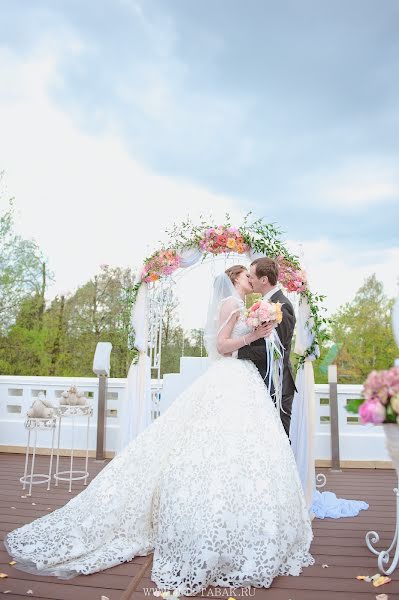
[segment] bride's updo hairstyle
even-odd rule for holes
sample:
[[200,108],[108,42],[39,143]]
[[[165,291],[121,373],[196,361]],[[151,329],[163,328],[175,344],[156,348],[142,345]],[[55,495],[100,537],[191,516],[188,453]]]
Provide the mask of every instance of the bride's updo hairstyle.
[[230,279],[233,284],[234,285],[237,278],[242,272],[247,271],[246,267],[242,265],[234,265],[230,267],[225,271],[226,274]]

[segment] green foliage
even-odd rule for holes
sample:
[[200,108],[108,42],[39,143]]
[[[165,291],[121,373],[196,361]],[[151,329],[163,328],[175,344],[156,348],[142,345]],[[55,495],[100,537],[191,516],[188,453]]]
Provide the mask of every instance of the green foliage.
[[25,298],[35,296],[37,305],[36,309],[40,320],[43,315],[45,302],[44,297],[46,286],[49,280],[53,278],[53,274],[48,270],[47,263],[38,246],[34,240],[25,240],[19,235],[15,233],[14,214],[14,207],[11,199],[6,210],[0,213],[0,332],[5,333],[14,322],[21,305]]
[[[111,356],[111,372],[113,377],[125,377],[131,361],[138,353],[132,347],[133,334],[130,315],[139,287],[131,270],[103,265],[95,276],[69,295],[55,297],[50,303],[45,300],[48,283],[53,277],[39,248],[33,240],[25,240],[15,233],[12,201],[0,217],[0,373],[14,375],[57,375],[75,377],[92,375],[92,363],[97,341],[110,341],[114,347]],[[391,312],[393,301],[385,296],[381,283],[372,275],[363,284],[352,301],[341,307],[330,322],[324,315],[323,296],[306,291],[301,294],[309,303],[315,340],[307,354],[313,354],[318,343],[321,357],[314,362],[316,383],[326,383],[329,363],[337,362],[340,383],[362,383],[372,369],[389,369],[398,353],[391,329]],[[172,296],[164,314],[161,374],[180,371],[180,356],[205,356],[201,330],[183,331],[176,316],[177,300]],[[246,242],[256,251],[272,256],[282,256],[295,267],[299,267],[299,259],[288,252],[280,238],[281,231],[274,224],[266,224],[260,219],[250,222],[248,214],[240,230]],[[174,247],[197,246],[205,228],[212,227],[203,219],[198,227],[188,221],[170,231]],[[247,299],[247,308],[259,297],[253,293]],[[292,357],[297,366],[303,362],[304,357]],[[230,217],[226,215],[226,226],[230,226]]]
[[353,399],[347,402],[346,409],[349,412],[353,414],[358,414],[359,409],[360,405],[364,402],[363,398],[359,399]]
[[331,329],[331,337],[341,348],[336,360],[340,383],[363,383],[370,371],[390,368],[398,354],[398,350],[392,332],[391,316],[393,301],[384,294],[382,283],[373,274],[365,280],[352,301],[341,307],[332,318]]
[[[290,252],[281,238],[282,230],[273,223],[265,223],[263,219],[259,218],[251,221],[251,212],[245,216],[242,225],[238,228],[245,242],[254,252],[263,254],[272,258],[283,257],[287,263],[294,269],[301,269],[299,257]],[[308,324],[312,332],[312,343],[305,353],[296,360],[297,366],[301,367],[307,358],[314,355],[318,349],[329,339],[328,329],[329,321],[324,314],[326,310],[323,306],[324,296],[311,292],[307,290],[300,292],[301,300],[306,298],[310,309],[310,318]],[[217,228],[218,224],[208,222],[205,218],[201,217],[199,225],[195,225],[188,219],[179,224],[175,224],[167,233],[170,237],[169,247],[176,249],[181,248],[198,247],[200,241],[203,237],[206,230],[210,228]],[[226,214],[223,226],[227,228],[231,226],[230,214]],[[206,252],[202,255],[205,259]]]
[[97,342],[108,341],[112,343],[111,370],[113,377],[125,377],[130,363],[137,351],[128,350],[129,320],[131,304],[129,293],[133,280],[133,275],[129,269],[124,270],[102,266],[98,274],[67,297],[56,297],[45,310],[41,319],[36,308],[41,301],[36,296],[26,297],[21,301],[14,325],[10,327],[7,335],[0,336],[0,363],[3,373],[19,375],[93,376],[92,363]]

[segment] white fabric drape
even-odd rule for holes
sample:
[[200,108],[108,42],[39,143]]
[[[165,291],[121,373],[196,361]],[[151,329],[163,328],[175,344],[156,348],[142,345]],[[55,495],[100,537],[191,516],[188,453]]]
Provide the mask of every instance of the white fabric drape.
[[189,267],[193,265],[199,261],[202,255],[201,249],[188,247],[184,248],[177,253],[180,259],[180,267],[185,268]]
[[138,361],[131,363],[127,377],[125,399],[120,411],[120,426],[119,447],[120,451],[132,440],[151,423],[151,409],[152,405],[151,390],[151,377],[150,360],[147,354],[148,332],[148,285],[144,281],[140,286],[135,303],[132,310],[131,323],[135,331],[134,347],[139,351]]
[[[290,438],[309,511],[312,505],[315,486],[315,466],[314,447],[315,425],[315,394],[313,366],[312,362],[317,356],[308,357],[303,366],[298,371],[296,377],[296,384],[297,392],[294,397],[292,411],[290,430]],[[312,343],[313,336],[310,328],[311,324],[310,310],[306,298],[301,298],[298,311],[295,349],[294,352],[302,356]]]
[[298,370],[296,378],[296,386],[298,391],[294,397],[291,420],[290,431],[291,446],[294,453],[308,508],[310,508],[313,502],[313,493],[316,485],[315,478],[315,459],[314,454],[315,414],[314,379],[313,366],[311,361],[307,359],[302,367]]
[[[120,419],[119,452],[132,440],[151,423],[152,400],[151,395],[151,367],[150,360],[147,355],[149,320],[149,307],[148,286],[146,282],[141,282],[131,316],[131,324],[135,332],[134,346],[139,352],[138,363],[131,363],[127,377],[125,399],[120,411]],[[201,257],[202,253],[199,249],[187,247],[182,249],[179,253],[181,267],[186,268],[195,264]],[[140,270],[136,279],[136,283],[140,281]]]

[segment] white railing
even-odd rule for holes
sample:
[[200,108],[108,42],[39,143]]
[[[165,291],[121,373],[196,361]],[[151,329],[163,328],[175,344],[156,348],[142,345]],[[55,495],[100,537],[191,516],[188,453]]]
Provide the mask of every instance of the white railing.
[[[362,385],[338,385],[338,410],[340,457],[342,461],[391,461],[385,447],[385,438],[382,427],[361,424],[357,416],[346,411],[345,407],[349,400],[361,398]],[[331,459],[329,386],[318,384],[316,388],[316,430],[315,451],[316,459]]]
[[[89,436],[89,448],[94,451],[96,444],[97,410],[98,402],[98,378],[39,377],[19,376],[0,376],[0,447],[15,447],[24,446],[26,442],[26,433],[23,426],[25,415],[35,398],[42,392],[50,402],[57,406],[62,393],[74,383],[85,395],[93,408],[93,416],[90,427]],[[118,410],[120,405],[124,400],[126,379],[108,379],[106,415],[106,450],[111,451],[116,450],[119,427]],[[76,430],[76,448],[85,448],[84,436],[85,422],[79,423],[78,418],[75,424]],[[70,448],[71,439],[71,429],[69,423],[63,423],[61,441],[61,448]],[[43,438],[43,447],[48,447],[49,443]]]
[[[25,447],[27,435],[23,425],[26,413],[39,392],[43,392],[48,400],[57,405],[62,392],[74,384],[85,393],[94,410],[89,433],[89,449],[95,451],[96,437],[98,390],[98,378],[0,376],[0,450],[11,450]],[[359,425],[357,417],[346,412],[345,407],[348,400],[360,397],[361,385],[338,385],[339,438],[341,461],[389,461],[384,442],[384,435],[381,427]],[[109,378],[106,403],[106,425],[105,448],[109,453],[118,449],[119,422],[119,410],[126,397],[125,392],[126,379]],[[331,459],[330,439],[330,425],[328,385],[316,385],[316,432],[315,449],[316,459]],[[154,409],[152,417],[156,418],[165,407],[162,402],[162,381],[159,386],[155,380],[152,385],[153,405]],[[76,448],[85,448],[85,423],[76,423]],[[65,423],[62,430],[61,447],[67,449],[70,445],[70,427]],[[50,438],[46,439],[44,431],[40,446],[49,447]],[[184,382],[188,381],[186,369]]]

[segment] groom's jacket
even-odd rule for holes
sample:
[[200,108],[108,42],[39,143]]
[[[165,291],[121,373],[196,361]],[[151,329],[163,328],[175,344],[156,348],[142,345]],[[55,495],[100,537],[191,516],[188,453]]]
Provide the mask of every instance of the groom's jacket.
[[[292,366],[290,359],[291,343],[296,320],[293,307],[291,303],[281,290],[277,290],[270,298],[270,302],[280,302],[282,305],[283,318],[281,323],[276,327],[276,331],[284,348],[284,357],[283,388],[282,393],[283,397],[293,395],[296,390]],[[251,360],[258,369],[264,380],[267,371],[266,366],[266,348],[264,339],[260,338],[251,344],[243,347],[238,350],[238,359],[244,359]]]

